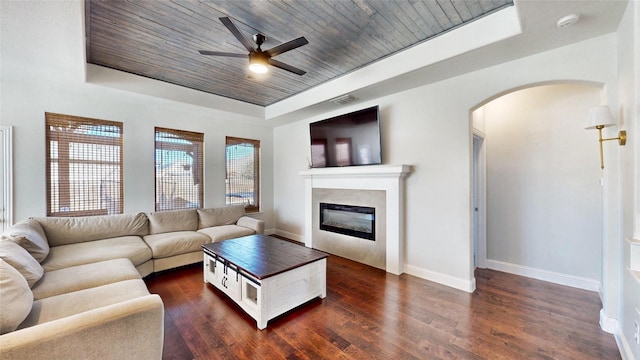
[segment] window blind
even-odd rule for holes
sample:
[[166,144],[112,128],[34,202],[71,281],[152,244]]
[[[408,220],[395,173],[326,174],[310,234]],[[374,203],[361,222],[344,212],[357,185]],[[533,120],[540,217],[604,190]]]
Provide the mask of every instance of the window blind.
[[50,113],[45,113],[46,132],[47,182],[47,216],[84,216],[123,213],[123,174],[122,170],[123,158],[122,148],[123,138],[123,127],[121,122],[94,119]]

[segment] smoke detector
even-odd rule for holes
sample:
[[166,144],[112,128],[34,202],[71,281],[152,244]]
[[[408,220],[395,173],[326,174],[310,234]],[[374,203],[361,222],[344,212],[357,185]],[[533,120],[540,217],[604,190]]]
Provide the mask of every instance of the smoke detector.
[[570,14],[565,16],[561,18],[557,21],[557,27],[560,28],[564,28],[569,27],[575,24],[579,21],[581,15],[573,13],[575,14]]

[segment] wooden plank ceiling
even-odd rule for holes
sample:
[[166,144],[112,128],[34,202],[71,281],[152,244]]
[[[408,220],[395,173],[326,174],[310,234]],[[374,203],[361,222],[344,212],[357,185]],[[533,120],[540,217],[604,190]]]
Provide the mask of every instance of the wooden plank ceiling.
[[[118,1],[88,0],[86,7],[87,62],[262,106],[266,106],[357,69],[489,13],[513,4],[513,0],[409,0],[405,1],[375,0],[346,0],[310,1],[288,0],[200,1],[195,0],[155,1],[146,0]],[[198,49],[234,53],[248,52],[220,21],[219,17],[230,17],[232,21],[249,40],[255,32],[268,36],[261,49],[266,50],[301,36],[307,37],[309,44],[279,55],[275,59],[307,71],[302,77],[274,67],[265,75],[259,76],[248,73],[248,59],[199,55]]]

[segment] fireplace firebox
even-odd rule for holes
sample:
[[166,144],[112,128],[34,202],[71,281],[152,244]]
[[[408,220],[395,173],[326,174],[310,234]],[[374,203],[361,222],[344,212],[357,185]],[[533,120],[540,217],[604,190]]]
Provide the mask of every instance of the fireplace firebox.
[[365,239],[375,241],[375,208],[359,206],[325,203],[320,202],[320,230],[333,232]]

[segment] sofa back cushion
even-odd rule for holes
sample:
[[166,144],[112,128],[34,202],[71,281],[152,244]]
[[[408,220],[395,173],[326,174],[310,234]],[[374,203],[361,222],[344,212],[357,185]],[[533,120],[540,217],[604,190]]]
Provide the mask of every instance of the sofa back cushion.
[[43,275],[44,270],[38,261],[26,250],[14,242],[2,237],[0,240],[0,258],[20,272],[21,274],[26,280],[31,288]]
[[229,206],[217,208],[197,209],[199,220],[198,229],[201,229],[214,226],[227,225],[231,225],[236,224],[237,220],[245,214],[244,205],[232,205],[234,206]]
[[15,330],[26,318],[32,309],[33,301],[33,295],[25,278],[14,268],[0,258],[0,287],[2,295],[2,306],[0,306],[0,334],[4,334]]
[[156,234],[179,231],[196,231],[198,228],[198,214],[196,209],[188,209],[184,210],[177,210],[148,213],[149,223],[149,230],[150,234]]
[[32,219],[28,219],[17,223],[3,232],[2,236],[16,243],[25,249],[40,263],[48,256],[50,248],[44,231],[39,222]]
[[149,230],[147,216],[143,213],[136,214],[123,214],[96,216],[78,217],[42,217],[34,218],[42,225],[50,246],[57,246],[125,236],[140,236],[147,235]]

